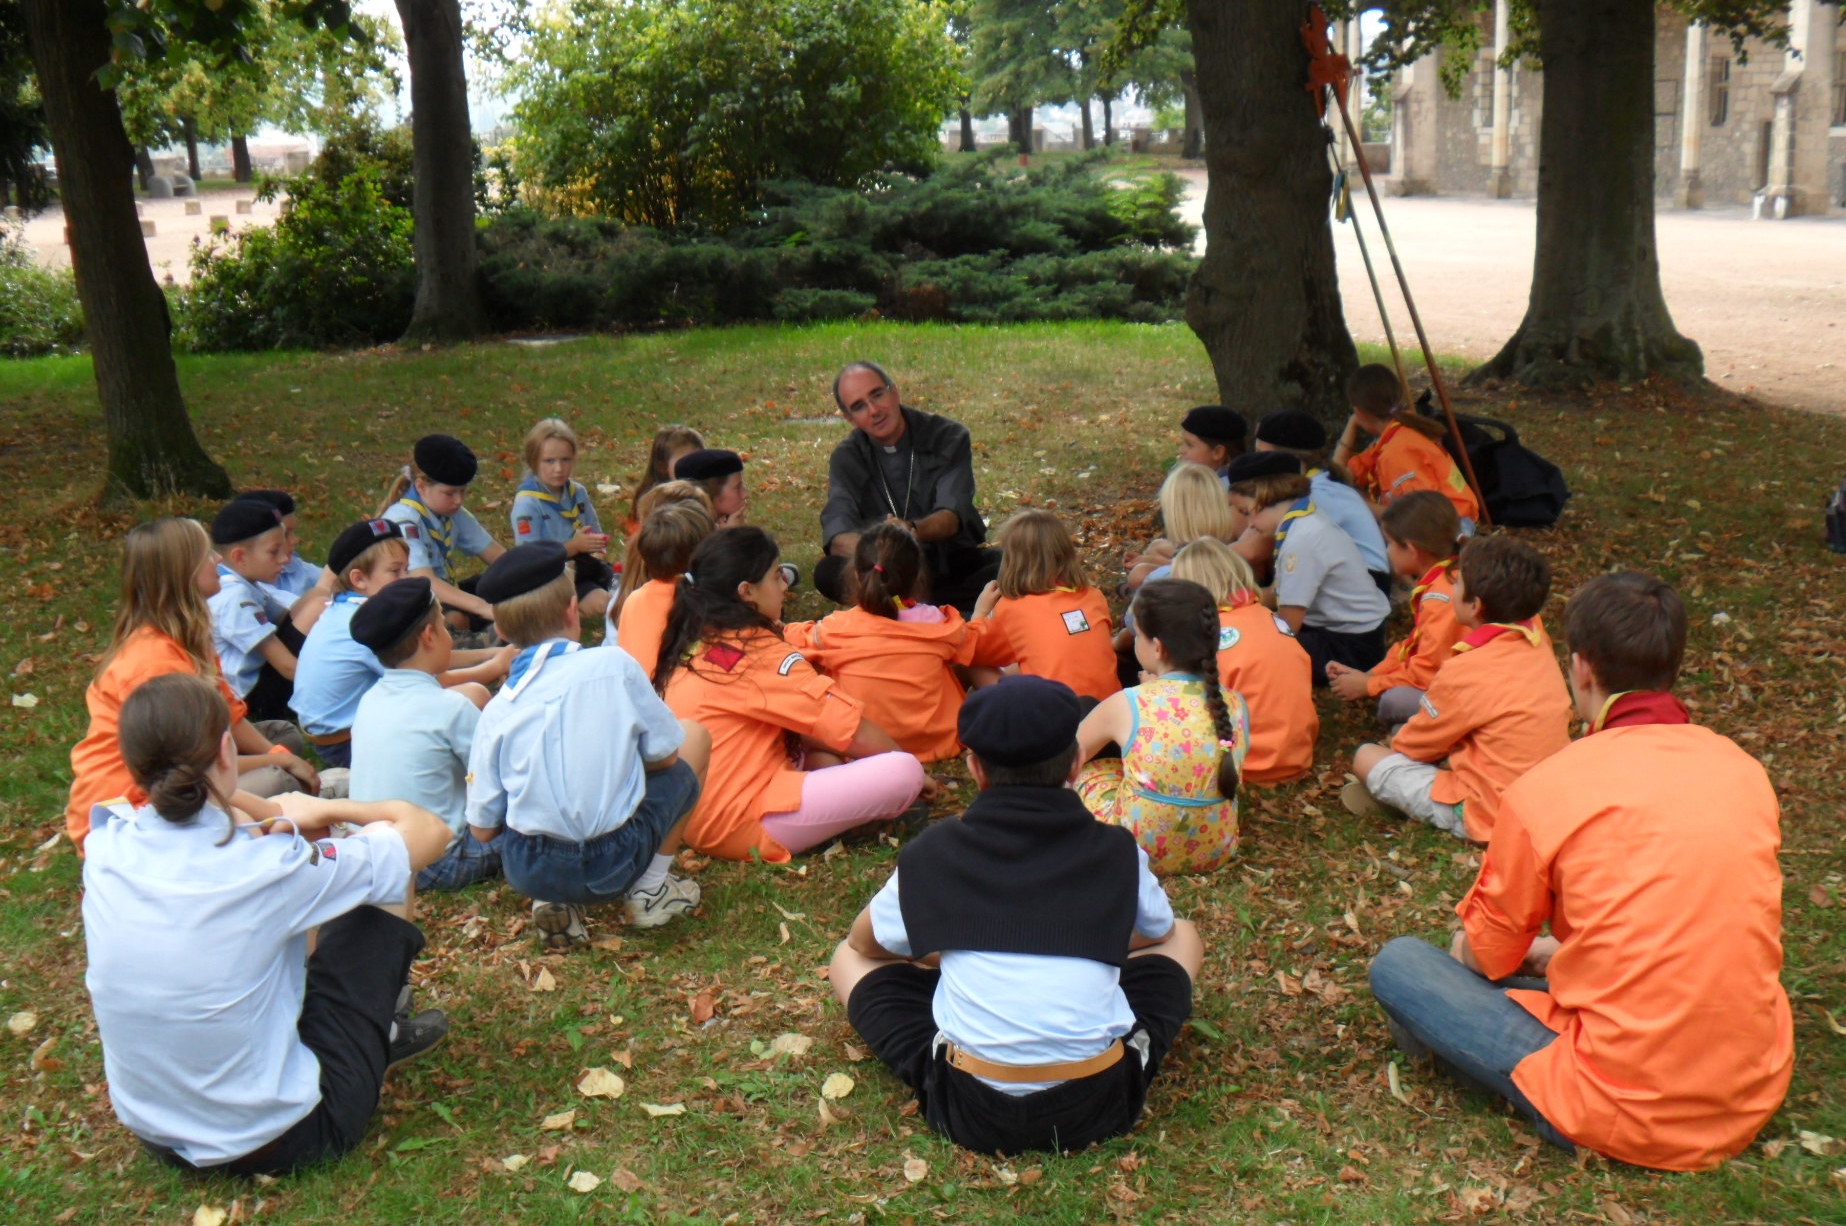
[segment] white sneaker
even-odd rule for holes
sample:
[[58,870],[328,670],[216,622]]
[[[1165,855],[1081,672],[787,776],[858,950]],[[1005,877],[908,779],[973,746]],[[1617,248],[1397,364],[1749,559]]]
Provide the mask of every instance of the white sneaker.
[[541,943],[547,950],[565,950],[588,943],[589,937],[580,912],[574,905],[534,900],[532,910],[532,923],[539,935]]
[[319,771],[320,787],[319,795],[323,798],[336,800],[349,798],[350,790],[350,769],[334,767]]
[[636,927],[651,928],[665,924],[675,916],[691,912],[699,905],[702,895],[697,881],[668,872],[665,882],[650,892],[630,892],[626,899],[626,912],[630,924]]

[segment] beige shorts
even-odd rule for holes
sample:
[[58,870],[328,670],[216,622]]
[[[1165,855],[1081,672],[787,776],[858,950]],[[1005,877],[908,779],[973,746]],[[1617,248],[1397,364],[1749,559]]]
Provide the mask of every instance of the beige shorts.
[[1433,801],[1429,795],[1439,769],[1435,765],[1416,761],[1400,753],[1392,753],[1378,762],[1365,779],[1366,788],[1377,801],[1406,815],[1461,838],[1467,838],[1461,805]]

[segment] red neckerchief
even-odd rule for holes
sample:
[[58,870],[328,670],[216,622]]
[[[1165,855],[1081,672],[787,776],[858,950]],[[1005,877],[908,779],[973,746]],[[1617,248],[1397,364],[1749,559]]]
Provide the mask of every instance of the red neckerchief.
[[1419,642],[1422,628],[1421,621],[1421,602],[1424,595],[1440,576],[1452,576],[1459,559],[1451,558],[1437,564],[1424,575],[1413,589],[1409,603],[1414,612],[1412,630],[1398,648],[1398,660],[1407,660],[1413,657]]
[[1611,728],[1656,724],[1667,725],[1690,724],[1688,709],[1672,694],[1660,691],[1627,691],[1612,695],[1606,702],[1590,730],[1591,734]]
[[1459,652],[1473,650],[1504,634],[1511,633],[1519,634],[1534,645],[1538,644],[1540,633],[1538,618],[1532,618],[1521,622],[1485,624],[1476,628],[1455,644],[1453,650]]
[[1246,588],[1233,594],[1229,601],[1220,603],[1218,607],[1220,611],[1228,613],[1258,603],[1258,596]]

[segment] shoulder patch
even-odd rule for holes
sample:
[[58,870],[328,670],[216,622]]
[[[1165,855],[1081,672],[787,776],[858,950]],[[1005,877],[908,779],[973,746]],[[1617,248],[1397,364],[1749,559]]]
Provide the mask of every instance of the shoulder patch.
[[718,644],[709,648],[704,654],[704,659],[727,672],[732,671],[744,657],[744,653],[735,647],[725,644]]
[[1298,555],[1291,553],[1284,559],[1284,568],[1286,572],[1292,574],[1297,570]]
[[1439,711],[1431,702],[1426,693],[1420,702],[1421,711],[1432,719],[1439,718]]
[[1235,627],[1221,627],[1218,639],[1218,651],[1224,651],[1233,648],[1240,641],[1241,635],[1240,630]]
[[419,538],[420,534],[418,526],[413,524],[408,524],[403,526],[403,534],[406,538],[414,540]]
[[1272,613],[1272,618],[1279,633],[1292,638],[1295,637],[1295,633],[1286,620],[1279,615]]
[[1422,602],[1435,601],[1440,601],[1446,603],[1450,603],[1451,599],[1449,595],[1442,593],[1432,591],[1423,595]]
[[336,861],[338,857],[336,844],[330,840],[323,840],[310,845],[317,850],[319,858],[328,861]]
[[532,530],[532,523],[529,517],[522,516],[515,519],[516,529],[516,533],[521,536],[530,534]]
[[805,659],[800,652],[794,651],[785,656],[776,669],[779,676],[787,677],[797,662],[801,662]]
[[1083,611],[1079,609],[1064,612],[1060,615],[1068,635],[1073,635],[1088,631],[1091,627]]

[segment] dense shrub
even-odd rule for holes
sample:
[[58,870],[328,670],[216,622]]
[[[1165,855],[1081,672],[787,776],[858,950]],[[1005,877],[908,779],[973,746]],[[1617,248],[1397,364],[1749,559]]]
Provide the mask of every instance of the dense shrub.
[[396,339],[408,325],[415,294],[411,213],[388,200],[377,170],[366,167],[332,184],[308,176],[286,184],[290,206],[272,228],[242,230],[223,244],[197,245],[191,260],[193,276],[182,317],[183,340],[199,350],[223,350],[368,345]]
[[771,318],[792,321],[850,317],[873,311],[900,318],[982,321],[1091,318],[1161,321],[1179,317],[1190,270],[1193,229],[1173,216],[1181,184],[1171,175],[1115,186],[1099,178],[1096,160],[1076,159],[1023,175],[992,156],[864,192],[802,184],[769,184],[765,204],[750,221],[718,236],[676,236],[603,219],[543,219],[527,213],[495,220],[482,234],[482,269],[493,319],[505,329],[634,327],[671,323],[707,324]]
[[74,349],[83,339],[83,319],[73,276],[69,270],[47,271],[36,266],[29,250],[15,232],[0,227],[0,356],[29,357]]

